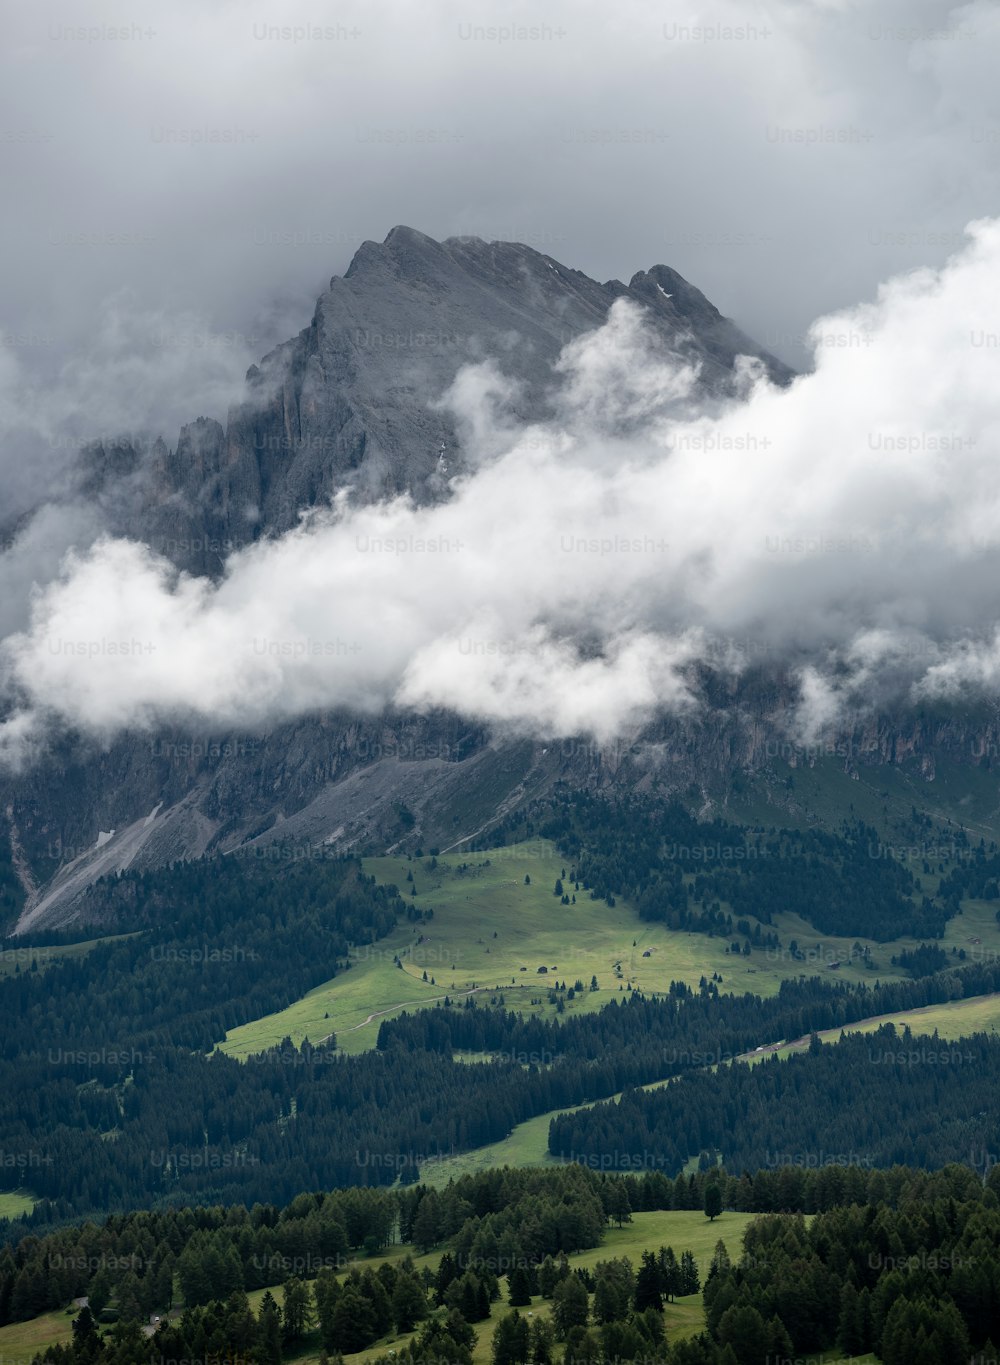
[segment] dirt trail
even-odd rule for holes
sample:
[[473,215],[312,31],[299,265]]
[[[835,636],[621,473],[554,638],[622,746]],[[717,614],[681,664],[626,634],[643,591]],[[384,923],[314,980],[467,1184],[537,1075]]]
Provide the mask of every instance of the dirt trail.
[[[480,986],[461,991],[450,991],[445,994],[432,997],[424,997],[414,1000],[401,1002],[382,1010],[371,1013],[364,1020],[357,1024],[341,1030],[341,1033],[353,1032],[366,1026],[375,1020],[412,1005],[423,1005],[448,998],[454,999],[462,998],[486,991],[496,992],[497,987]],[[332,1035],[328,1035],[324,1038],[319,1040],[320,1045]]]

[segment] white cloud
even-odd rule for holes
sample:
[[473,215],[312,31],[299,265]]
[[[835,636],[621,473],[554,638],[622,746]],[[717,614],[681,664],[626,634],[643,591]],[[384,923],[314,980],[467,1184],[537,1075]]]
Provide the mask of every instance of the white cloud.
[[512,392],[495,365],[471,367],[453,388],[476,459],[442,504],[415,507],[404,498],[371,507],[336,506],[306,517],[294,532],[233,555],[218,586],[180,576],[142,545],[106,540],[68,558],[59,577],[35,593],[28,627],[5,640],[2,656],[20,730],[48,717],[104,734],[190,712],[219,724],[254,725],[324,707],[443,706],[542,737],[587,732],[603,738],[635,728],[657,710],[692,706],[692,661],[734,670],[767,657],[798,669],[802,686],[801,728],[815,736],[849,708],[895,699],[992,692],[1000,685],[1000,482],[1000,391],[996,383],[1000,325],[1000,221],[973,223],[968,244],[943,270],[900,275],[882,286],[875,301],[822,319],[813,330],[817,368],[784,391],[759,381],[743,399],[703,416],[671,416],[689,378],[652,344],[634,305],[618,302],[607,324],[566,349],[555,377],[562,385],[559,423],[518,429],[505,403]]

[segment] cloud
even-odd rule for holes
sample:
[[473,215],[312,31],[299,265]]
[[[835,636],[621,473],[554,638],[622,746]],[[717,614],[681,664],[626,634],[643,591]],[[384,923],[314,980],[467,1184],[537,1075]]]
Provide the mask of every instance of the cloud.
[[0,136],[6,196],[17,207],[4,239],[9,261],[0,331],[48,338],[22,353],[35,382],[51,382],[62,358],[85,350],[99,309],[125,290],[139,319],[164,307],[201,314],[212,332],[254,332],[279,302],[304,326],[323,281],[345,268],[358,245],[403,220],[439,238],[463,232],[525,241],[602,279],[661,262],[672,264],[763,340],[797,363],[808,320],[870,290],[888,272],[923,261],[941,264],[968,218],[994,210],[998,191],[996,66],[1000,20],[990,1],[883,0],[876,13],[860,0],[711,0],[686,12],[633,0],[552,0],[543,19],[523,0],[431,0],[417,9],[398,0],[345,0],[332,20],[305,0],[136,7],[134,0],[105,0],[98,20],[69,0],[51,0],[45,8],[19,7],[10,17],[0,67]]
[[684,15],[640,1],[552,0],[543,19],[523,0],[430,0],[418,9],[399,0],[347,0],[322,22],[308,0],[209,5],[179,0],[166,9],[107,0],[97,20],[68,0],[12,13],[0,62],[0,150],[10,214],[4,242],[8,269],[0,315],[0,471],[4,527],[65,487],[79,440],[131,431],[174,443],[179,425],[202,414],[223,421],[250,362],[309,323],[315,299],[333,273],[343,273],[360,243],[406,221],[438,238],[465,233],[524,241],[603,280],[662,262],[675,266],[775,353],[803,365],[808,320],[872,292],[879,278],[925,263],[941,266],[970,218],[994,212],[1000,195],[1000,112],[996,79],[1000,17],[989,1],[884,0],[876,14],[860,0],[713,0]]
[[703,415],[689,413],[691,375],[655,345],[635,304],[619,300],[603,326],[566,348],[552,377],[559,390],[558,421],[518,427],[501,361],[469,367],[443,399],[459,411],[470,460],[442,503],[417,507],[406,499],[355,507],[346,498],[304,517],[295,531],[232,555],[218,584],[179,575],[145,546],[107,538],[67,557],[57,578],[35,591],[28,624],[5,639],[0,653],[14,719],[0,747],[56,721],[104,736],[185,714],[241,726],[262,725],[317,709],[446,708],[540,737],[587,733],[603,738],[633,730],[658,712],[698,706],[697,662],[734,675],[761,661],[799,676],[801,732],[815,737],[855,707],[994,693],[1000,683],[1000,484],[995,477],[1000,445],[1000,220],[972,223],[967,244],[943,269],[900,274],[881,286],[874,300],[818,320],[812,330],[816,369],[782,390],[757,375],[742,398]]
[[[118,443],[132,439],[140,449],[164,433],[173,441],[179,426],[202,414],[225,416],[230,406],[246,398],[245,374],[264,348],[265,333],[215,332],[203,313],[171,307],[144,308],[130,292],[124,289],[103,300],[90,320],[89,335],[72,354],[49,354],[50,373],[40,376],[27,361],[27,345],[34,333],[18,334],[25,347],[0,346],[0,467],[3,479],[5,520],[36,509],[42,500],[72,496],[74,467],[80,448],[93,442]],[[37,342],[44,345],[48,338],[38,333]]]

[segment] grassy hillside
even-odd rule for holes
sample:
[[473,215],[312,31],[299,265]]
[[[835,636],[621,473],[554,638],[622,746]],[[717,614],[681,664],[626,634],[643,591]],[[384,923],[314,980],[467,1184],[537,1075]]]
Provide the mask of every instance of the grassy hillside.
[[[1000,995],[994,994],[877,1016],[852,1024],[846,1032],[867,1034],[875,1031],[886,1023],[893,1023],[899,1031],[908,1026],[915,1035],[929,1035],[936,1032],[945,1043],[978,1032],[1000,1034]],[[774,1050],[780,1057],[806,1050],[809,1040],[805,1038],[796,1040]],[[822,1042],[836,1043],[841,1036],[841,1029],[822,1030],[818,1035]],[[751,1055],[741,1060],[755,1061],[755,1056]]]
[[36,1201],[24,1188],[10,1191],[0,1191],[0,1219],[7,1219],[18,1218],[27,1213],[31,1213]]
[[971,838],[1000,841],[1000,791],[995,770],[974,762],[960,763],[948,758],[936,758],[932,776],[914,764],[868,766],[860,764],[848,772],[843,758],[821,755],[812,758],[804,749],[793,766],[783,753],[775,755],[767,771],[757,773],[751,778],[737,778],[722,805],[728,818],[751,824],[774,824],[790,828],[820,825],[835,830],[847,816],[864,820],[891,841],[909,821],[912,808],[929,817],[939,826],[938,832],[945,839],[949,830],[964,826]]
[[31,947],[19,946],[16,939],[8,941],[9,946],[0,947],[0,978],[34,970],[44,971],[56,961],[84,956],[100,943],[113,942],[133,935],[127,934],[92,939],[66,945]]
[[30,1365],[37,1353],[49,1347],[67,1342],[72,1339],[72,1320],[78,1310],[69,1309],[50,1312],[30,1320],[0,1327],[0,1362],[4,1365]]
[[[678,1256],[685,1250],[693,1252],[703,1281],[716,1243],[721,1237],[734,1261],[741,1255],[743,1234],[753,1215],[727,1211],[712,1223],[699,1211],[636,1212],[630,1225],[608,1229],[602,1246],[572,1255],[571,1264],[589,1267],[612,1256],[627,1256],[637,1265],[643,1250],[671,1244]],[[29,1365],[36,1352],[70,1339],[73,1311],[62,1310],[44,1314],[33,1320],[0,1328],[0,1365]],[[675,1340],[701,1330],[704,1322],[701,1294],[679,1300],[665,1309],[668,1340]],[[506,1309],[506,1282],[502,1282],[503,1303],[494,1305],[492,1319],[477,1326],[479,1338],[474,1356],[476,1365],[489,1365],[490,1343],[496,1320]],[[347,1359],[361,1363],[400,1347],[412,1334],[392,1335]],[[376,1268],[384,1261],[400,1262],[413,1249],[398,1245],[361,1263]],[[415,1267],[436,1269],[443,1247],[425,1255],[413,1255]],[[320,1344],[316,1341],[299,1356],[304,1365],[318,1365]],[[535,1297],[529,1311],[548,1316],[549,1304]],[[250,1292],[249,1301],[256,1312],[266,1289]],[[270,1291],[281,1302],[280,1286],[274,1285]]]
[[[341,1050],[353,1054],[375,1045],[380,1019],[404,1009],[432,1005],[446,994],[453,998],[472,993],[523,1012],[554,1012],[547,986],[556,980],[599,984],[565,1003],[566,1013],[595,1009],[630,988],[655,995],[677,979],[695,987],[702,976],[722,975],[722,989],[772,996],[785,978],[836,972],[838,979],[856,983],[904,978],[889,959],[919,940],[905,937],[885,945],[871,940],[821,935],[797,916],[776,910],[773,927],[783,946],[755,949],[749,957],[730,954],[723,940],[643,922],[626,902],[619,900],[613,909],[580,891],[575,905],[562,905],[552,888],[566,865],[550,842],[534,841],[479,854],[456,853],[420,860],[397,856],[365,859],[365,869],[383,883],[393,883],[421,911],[433,910],[432,919],[400,926],[389,937],[353,952],[351,970],[318,987],[288,1008],[229,1032],[221,1049],[240,1058],[290,1036],[297,1044],[307,1037],[316,1042],[335,1031]],[[969,901],[962,915],[950,920],[941,946],[964,949],[970,957],[1000,954],[1000,935],[995,904]],[[794,939],[803,958],[792,957],[789,945]]]

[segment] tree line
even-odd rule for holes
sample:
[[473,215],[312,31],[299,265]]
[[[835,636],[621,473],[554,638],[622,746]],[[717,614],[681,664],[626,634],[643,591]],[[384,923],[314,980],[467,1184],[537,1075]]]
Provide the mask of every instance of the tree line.
[[948,1041],[936,1035],[917,1035],[888,1023],[870,1034],[846,1034],[838,1043],[823,1045],[814,1034],[808,1051],[782,1059],[776,1054],[753,1064],[737,1063],[686,1075],[670,1086],[651,1091],[631,1089],[616,1100],[555,1117],[550,1123],[548,1149],[553,1156],[628,1171],[651,1153],[667,1174],[677,1174],[695,1154],[714,1165],[720,1158],[730,1170],[754,1170],[817,1164],[909,1165],[931,1169],[962,1161],[985,1170],[987,1154],[995,1147],[995,1096],[1000,1079],[1000,1039],[983,1033]]
[[938,938],[960,905],[959,888],[948,881],[931,896],[906,862],[892,855],[875,830],[858,819],[845,820],[837,831],[737,825],[720,817],[701,821],[678,800],[635,795],[606,797],[564,788],[548,799],[513,814],[490,833],[492,842],[533,836],[551,839],[573,866],[575,879],[596,899],[627,897],[643,918],[683,930],[731,936],[734,917],[752,916],[767,925],[777,910],[795,912],[823,933],[890,940],[905,935]]
[[[569,1168],[552,1171],[490,1171],[463,1178],[443,1191],[347,1192],[358,1205],[395,1204],[400,1235],[416,1248],[421,1207],[432,1195],[481,1209],[449,1237],[437,1259],[418,1269],[410,1256],[376,1265],[361,1260],[316,1271],[309,1280],[292,1272],[251,1310],[245,1287],[218,1279],[214,1298],[186,1303],[148,1337],[125,1277],[116,1286],[110,1312],[94,1293],[74,1321],[72,1341],[37,1357],[50,1365],[139,1365],[173,1359],[276,1365],[314,1343],[328,1361],[370,1347],[391,1333],[408,1338],[378,1364],[426,1365],[443,1359],[469,1365],[478,1335],[489,1333],[492,1365],[592,1365],[606,1359],[675,1365],[746,1365],[833,1349],[855,1356],[872,1350],[888,1365],[964,1365],[974,1351],[988,1360],[1000,1335],[1000,1185],[995,1168],[984,1183],[959,1166],[931,1174],[902,1168],[876,1173],[855,1169],[849,1193],[806,1222],[800,1208],[759,1214],[746,1229],[741,1255],[733,1259],[720,1239],[703,1276],[690,1250],[648,1246],[635,1264],[626,1257],[607,1257],[588,1269],[573,1264],[558,1210],[577,1212],[585,1246],[599,1245],[608,1222],[624,1222],[649,1177],[609,1177]],[[334,1222],[347,1216],[336,1195],[299,1196],[292,1206],[218,1218],[219,1210],[189,1210],[173,1215],[136,1215],[129,1225],[134,1251],[158,1217],[167,1221],[179,1255],[211,1222],[220,1241],[235,1247],[250,1226],[306,1221],[331,1199]],[[662,1312],[670,1301],[699,1294],[705,1307],[705,1329],[687,1341],[669,1342]],[[460,1233],[474,1220],[478,1237],[498,1218],[513,1255],[505,1262],[459,1249]],[[693,1178],[707,1207],[711,1191],[724,1202],[747,1184],[715,1169]],[[802,1171],[800,1203],[817,1206],[826,1173]],[[550,1220],[540,1232],[534,1215],[540,1212]]]

